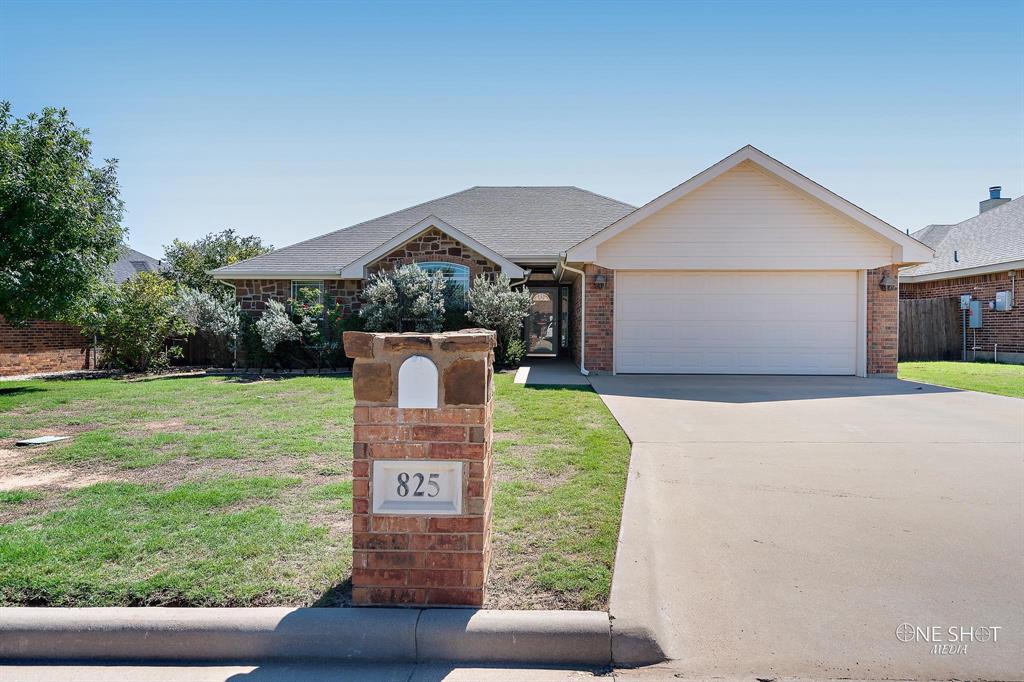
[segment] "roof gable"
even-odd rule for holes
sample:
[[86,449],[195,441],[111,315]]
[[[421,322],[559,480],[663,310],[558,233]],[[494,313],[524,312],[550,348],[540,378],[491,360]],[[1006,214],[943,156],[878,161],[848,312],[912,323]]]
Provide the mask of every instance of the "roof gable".
[[366,253],[343,268],[339,275],[345,279],[363,279],[366,275],[366,267],[375,261],[431,229],[437,229],[475,251],[500,267],[503,273],[514,279],[522,279],[526,273],[521,267],[510,261],[487,246],[479,242],[436,216],[429,216],[402,231],[391,239]]
[[892,248],[892,262],[924,262],[931,259],[932,253],[930,248],[755,148],[748,145],[581,242],[566,251],[566,261],[593,262],[597,257],[597,247],[688,196],[743,164],[750,164],[784,185],[889,243]]

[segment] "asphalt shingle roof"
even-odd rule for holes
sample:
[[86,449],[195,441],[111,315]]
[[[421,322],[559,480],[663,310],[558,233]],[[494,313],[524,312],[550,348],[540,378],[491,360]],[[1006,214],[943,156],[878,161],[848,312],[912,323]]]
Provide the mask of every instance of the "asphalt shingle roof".
[[1011,201],[954,225],[930,225],[911,235],[935,249],[935,257],[933,261],[902,270],[903,275],[927,275],[1024,260],[1024,196]]
[[124,246],[122,249],[122,256],[111,266],[111,273],[116,283],[122,283],[138,272],[147,271],[155,273],[158,272],[160,266],[158,260],[128,247]]
[[227,276],[233,273],[320,272],[336,272],[432,214],[510,260],[525,256],[542,256],[552,258],[634,210],[633,206],[573,186],[550,187],[485,187],[477,186],[342,229],[216,270],[217,275]]

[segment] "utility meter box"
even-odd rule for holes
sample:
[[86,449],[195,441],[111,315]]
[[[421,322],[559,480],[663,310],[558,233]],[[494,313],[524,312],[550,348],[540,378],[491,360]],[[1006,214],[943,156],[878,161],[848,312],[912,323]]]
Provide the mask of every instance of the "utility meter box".
[[971,300],[969,307],[969,318],[968,316],[969,327],[973,329],[982,328],[982,302],[977,300]]
[[998,291],[995,296],[995,304],[994,309],[997,311],[1004,312],[1012,310],[1013,301],[1012,292],[1008,291]]
[[960,296],[960,310],[967,310],[970,308],[972,297],[970,294],[965,294]]

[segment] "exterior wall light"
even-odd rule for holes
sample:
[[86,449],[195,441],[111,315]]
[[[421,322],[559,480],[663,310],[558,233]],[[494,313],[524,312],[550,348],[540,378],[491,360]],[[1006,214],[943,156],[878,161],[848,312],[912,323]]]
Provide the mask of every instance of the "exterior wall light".
[[606,278],[604,274],[597,274],[594,279],[594,283],[597,289],[602,289],[605,287],[606,282]]
[[891,290],[895,290],[898,286],[898,280],[890,274],[886,274],[879,280],[879,285],[880,289],[888,291]]

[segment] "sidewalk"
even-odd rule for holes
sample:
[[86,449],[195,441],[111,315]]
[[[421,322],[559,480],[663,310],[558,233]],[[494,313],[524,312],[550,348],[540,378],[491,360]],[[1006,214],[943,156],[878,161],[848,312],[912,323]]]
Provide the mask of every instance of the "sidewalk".
[[282,663],[272,663],[253,666],[229,665],[220,666],[210,665],[75,665],[65,666],[39,665],[0,666],[0,678],[7,682],[122,682],[296,682],[336,682],[340,680],[358,680],[362,682],[509,682],[516,681],[541,682],[576,682],[602,676],[607,670],[566,670],[539,668],[517,668],[475,667],[442,663],[310,665]]

